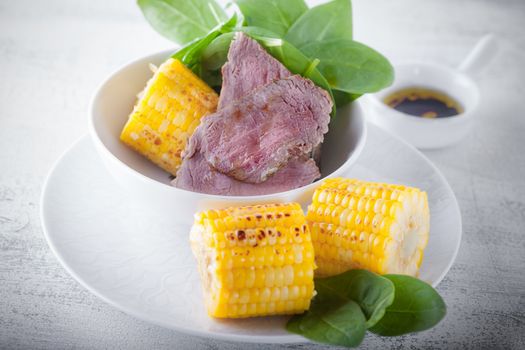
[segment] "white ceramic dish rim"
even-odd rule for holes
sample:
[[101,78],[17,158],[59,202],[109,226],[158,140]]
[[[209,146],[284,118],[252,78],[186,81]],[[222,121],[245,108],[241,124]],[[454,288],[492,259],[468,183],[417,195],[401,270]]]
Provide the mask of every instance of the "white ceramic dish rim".
[[431,69],[444,71],[448,74],[457,76],[468,84],[474,95],[474,101],[471,106],[465,107],[465,110],[461,113],[452,117],[440,118],[422,118],[404,113],[390,107],[385,104],[374,94],[365,95],[365,98],[383,113],[377,113],[377,118],[390,118],[395,117],[401,122],[406,122],[417,123],[422,126],[431,128],[437,124],[442,125],[453,125],[469,121],[473,118],[473,112],[479,103],[480,95],[478,86],[470,76],[456,69],[436,63],[419,61],[411,60],[413,61],[404,61],[394,65],[397,67],[407,67],[420,66]]
[[[212,331],[204,332],[181,326],[155,320],[150,317],[145,313],[137,312],[116,302],[106,297],[93,288],[67,264],[54,243],[48,230],[48,226],[44,213],[45,200],[48,196],[48,183],[59,163],[63,160],[70,150],[83,140],[85,135],[76,141],[66,150],[62,154],[53,165],[48,174],[44,182],[40,203],[40,214],[43,233],[46,240],[52,251],[66,271],[80,284],[89,291],[108,304],[123,312],[136,318],[159,326],[202,338],[211,338],[220,340],[253,343],[264,343],[268,344],[283,343],[304,343],[309,342],[307,339],[293,334],[268,337],[253,337],[241,335],[217,333]],[[434,170],[436,174],[441,180],[454,201],[455,210],[460,212],[458,203],[455,195],[446,179],[439,169],[425,156],[414,147],[399,137],[385,130],[382,130],[412,150]],[[455,249],[452,257],[443,272],[433,284],[435,288],[443,279],[451,268],[457,257],[461,243],[463,233],[462,226],[462,218],[460,214],[459,219],[459,224],[461,228],[458,239],[458,244]]]
[[[268,194],[264,195],[244,196],[230,196],[209,194],[190,191],[174,187],[155,180],[133,169],[111,152],[100,138],[94,123],[94,106],[100,95],[102,88],[120,72],[125,69],[145,59],[156,55],[172,53],[175,50],[164,50],[136,58],[122,65],[116,69],[105,79],[97,87],[89,102],[88,117],[88,125],[89,133],[99,149],[103,151],[112,161],[117,163],[127,171],[131,175],[167,191],[180,192],[184,192],[192,194],[203,199],[207,199],[228,200],[233,201],[250,199],[256,201],[262,201],[270,199],[275,196],[299,194],[305,190],[313,187],[326,178],[338,176],[348,168],[349,164],[353,164],[362,152],[367,138],[367,124],[364,117],[362,123],[363,129],[362,134],[355,147],[351,155],[334,171],[330,174],[317,180],[310,184],[287,191]],[[357,103],[363,115],[365,111],[363,107],[357,100],[351,103]]]

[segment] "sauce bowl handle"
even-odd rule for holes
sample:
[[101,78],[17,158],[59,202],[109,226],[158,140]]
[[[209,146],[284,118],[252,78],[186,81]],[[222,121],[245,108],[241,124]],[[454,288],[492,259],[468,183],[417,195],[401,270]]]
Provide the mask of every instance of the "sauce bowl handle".
[[457,69],[471,77],[478,76],[485,68],[495,56],[499,48],[498,41],[494,34],[487,34],[480,39],[469,53],[463,60]]

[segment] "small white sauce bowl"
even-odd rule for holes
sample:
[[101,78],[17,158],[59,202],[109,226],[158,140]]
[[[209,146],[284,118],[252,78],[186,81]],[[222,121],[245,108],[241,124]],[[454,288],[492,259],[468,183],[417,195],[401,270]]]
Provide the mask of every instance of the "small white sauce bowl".
[[[409,62],[401,64],[395,66],[395,80],[392,86],[375,94],[365,96],[367,111],[372,122],[396,134],[418,148],[423,149],[433,149],[453,145],[465,137],[472,125],[480,99],[479,89],[472,77],[478,76],[493,58],[498,50],[498,43],[494,34],[487,34],[479,40],[457,69],[431,63],[419,62]],[[424,118],[403,113],[388,106],[383,102],[384,98],[394,92],[409,87],[420,87],[433,89],[445,93],[461,104],[463,108],[463,113],[451,117],[433,118]]]
[[[137,200],[161,214],[176,217],[176,221],[192,224],[194,212],[205,209],[220,208],[236,205],[246,205],[268,203],[298,202],[305,208],[310,203],[312,195],[320,180],[303,187],[284,192],[266,195],[252,196],[225,196],[204,194],[180,189],[170,186],[170,175],[126,146],[119,139],[122,128],[126,122],[136,100],[137,93],[142,90],[152,74],[149,68],[150,63],[158,65],[170,56],[173,51],[165,51],[141,58],[125,65],[112,74],[96,91],[91,101],[89,115],[89,130],[96,148],[106,167],[116,181],[132,199]],[[356,161],[364,146],[366,137],[366,125],[360,103],[356,101],[338,112],[337,116],[330,124],[330,131],[324,138],[321,170],[323,178],[340,176],[347,172]]]
[[[464,73],[441,65],[419,62],[411,62],[395,65],[395,82],[388,88],[374,94],[366,96],[370,113],[370,120],[376,124],[398,135],[416,147],[422,149],[428,149],[439,148],[451,145],[463,139],[471,127],[479,100],[479,90],[474,81]],[[424,118],[403,113],[390,107],[383,102],[384,98],[395,92],[408,87],[420,87],[434,89],[445,93],[458,102],[463,108],[464,112],[455,116],[438,118]]]

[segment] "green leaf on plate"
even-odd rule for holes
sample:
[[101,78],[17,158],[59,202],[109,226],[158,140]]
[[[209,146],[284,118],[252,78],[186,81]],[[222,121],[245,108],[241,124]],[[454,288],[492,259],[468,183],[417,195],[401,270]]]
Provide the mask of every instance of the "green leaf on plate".
[[444,317],[446,313],[446,305],[441,297],[434,288],[425,282],[413,277],[401,275],[385,275],[384,277],[392,281],[395,287],[395,297],[393,303],[387,308],[384,316],[370,331],[383,336],[396,336],[426,330],[438,324]]
[[351,270],[341,274],[331,277],[315,279],[315,287],[317,294],[312,301],[310,309],[303,314],[294,316],[287,325],[287,330],[313,340],[334,345],[353,346],[359,345],[364,336],[366,329],[377,323],[383,316],[387,307],[394,301],[394,286],[392,282],[381,276],[365,270]]
[[387,307],[392,304],[394,297],[394,284],[386,278],[369,271],[356,269],[348,271],[342,274],[325,278],[317,278],[315,281],[315,288],[321,298],[340,299],[341,301],[348,300],[352,300],[359,304],[367,320],[366,323],[367,328],[371,327],[379,321],[383,316]]
[[288,331],[301,335],[316,342],[351,347],[358,346],[362,341],[366,332],[365,317],[359,305],[351,300],[343,303],[337,304],[332,303],[324,304],[320,302],[314,303],[305,314],[293,316],[286,326]]

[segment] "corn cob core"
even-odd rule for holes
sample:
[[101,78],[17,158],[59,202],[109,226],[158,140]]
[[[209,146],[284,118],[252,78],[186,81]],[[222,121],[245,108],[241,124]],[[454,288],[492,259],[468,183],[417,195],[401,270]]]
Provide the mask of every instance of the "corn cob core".
[[311,230],[317,268],[316,275],[323,276],[338,274],[353,268],[363,268],[380,274],[391,273],[405,274],[415,276],[418,272],[428,240],[429,232],[429,211],[426,193],[418,189],[404,186],[360,181],[352,179],[335,178],[325,180],[319,188],[315,191],[312,204],[308,207],[307,220]]
[[121,134],[121,140],[129,146],[145,156],[159,166],[173,175],[175,175],[182,161],[182,153],[186,146],[187,141],[199,124],[202,117],[215,111],[218,101],[218,95],[181,62],[170,58],[160,66],[150,80],[134,108]]
[[313,277],[315,265],[310,233],[302,210],[299,204],[272,204],[203,211],[195,215],[195,221],[190,234],[190,241],[193,252],[197,259],[204,290],[206,307],[210,316],[221,318],[238,318],[258,316],[301,313],[308,309],[314,293]]

